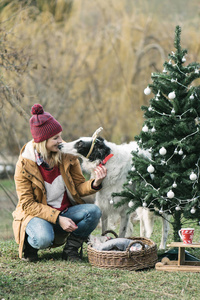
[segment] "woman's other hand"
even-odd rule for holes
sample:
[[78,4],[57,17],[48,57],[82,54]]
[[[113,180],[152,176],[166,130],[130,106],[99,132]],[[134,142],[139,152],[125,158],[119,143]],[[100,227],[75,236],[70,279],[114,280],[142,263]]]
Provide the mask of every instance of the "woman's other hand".
[[59,216],[59,224],[62,228],[64,231],[68,232],[72,232],[78,228],[78,227],[70,218],[62,217],[64,216]]
[[95,187],[97,187],[102,183],[103,179],[107,176],[107,170],[105,166],[103,165],[99,166],[97,166],[95,170],[96,177],[93,183],[94,188]]

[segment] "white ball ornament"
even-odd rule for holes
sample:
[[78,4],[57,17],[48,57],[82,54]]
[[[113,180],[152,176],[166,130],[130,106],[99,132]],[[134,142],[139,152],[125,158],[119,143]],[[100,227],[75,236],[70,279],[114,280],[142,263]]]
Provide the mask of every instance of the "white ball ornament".
[[144,93],[145,95],[149,95],[151,92],[151,90],[148,85],[147,88],[144,89]]
[[164,155],[168,152],[167,151],[163,146],[162,149],[161,147],[159,151],[160,155]]
[[180,206],[178,206],[174,209],[177,211],[180,211],[181,210]]
[[156,170],[155,169],[152,165],[149,165],[147,169],[147,172],[152,173]]
[[192,94],[189,98],[189,99],[193,100],[194,99],[194,95]]
[[171,111],[172,114],[175,114],[175,110],[174,107]]
[[132,180],[129,180],[128,184],[129,182],[129,185],[132,185]]
[[189,177],[191,179],[189,180],[195,181],[197,179],[197,175],[193,172],[192,172]]
[[110,204],[113,204],[114,202],[112,198],[110,201]]
[[135,203],[131,200],[128,204],[129,208],[132,208],[134,204]]
[[182,59],[182,62],[185,62],[186,60],[186,58],[184,56]]
[[155,175],[154,174],[150,174],[150,178],[153,180],[155,177]]
[[173,191],[171,190],[167,193],[167,197],[170,199],[174,198],[175,195]]
[[183,155],[183,150],[181,148],[178,153],[179,155]]
[[163,214],[163,209],[160,209],[159,212],[159,214]]
[[134,171],[136,170],[135,166],[132,166],[131,171],[135,172]]
[[148,132],[149,129],[147,125],[144,125],[142,129],[143,132]]
[[158,97],[160,97],[160,90],[157,91],[159,92],[155,95]]
[[156,130],[154,126],[151,130],[151,131],[153,134]]
[[193,214],[197,211],[196,210],[193,206],[190,211],[191,214]]
[[145,202],[143,202],[143,207],[147,207],[147,203]]
[[176,182],[174,182],[172,186],[174,188],[178,187],[177,186]]
[[172,100],[173,99],[177,96],[176,95],[174,91],[172,93],[171,91],[168,95],[168,98]]
[[176,148],[174,151],[174,154],[177,154],[178,152]]

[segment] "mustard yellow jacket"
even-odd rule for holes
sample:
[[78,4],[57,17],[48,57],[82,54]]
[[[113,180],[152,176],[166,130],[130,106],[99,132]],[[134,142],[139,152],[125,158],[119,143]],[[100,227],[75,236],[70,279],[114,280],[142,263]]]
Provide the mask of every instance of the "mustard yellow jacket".
[[[36,163],[33,145],[33,141],[31,141],[22,147],[18,161],[16,165],[15,176],[14,175],[16,188],[18,199],[18,203],[14,212],[13,213],[13,228],[15,240],[19,245],[19,257],[22,258],[23,247],[24,243],[26,226],[33,217],[38,217],[47,220],[47,221],[55,224],[60,211],[57,210],[47,205],[46,192],[43,178]],[[59,166],[60,171],[68,191],[68,195],[73,204],[86,203],[80,198],[89,195],[93,194],[97,191],[91,188],[93,179],[86,181],[82,173],[78,158],[72,155],[66,154],[62,158],[62,162]]]

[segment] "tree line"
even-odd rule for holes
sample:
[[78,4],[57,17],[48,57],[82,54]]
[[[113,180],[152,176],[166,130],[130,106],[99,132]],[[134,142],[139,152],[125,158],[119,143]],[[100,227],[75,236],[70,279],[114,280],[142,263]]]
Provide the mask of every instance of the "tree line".
[[155,0],[150,4],[146,1],[141,2],[124,0],[116,1],[112,0],[82,1],[76,0],[72,1],[2,1],[0,7],[1,14],[0,47],[1,54],[0,59],[1,70],[0,83],[0,137],[1,141],[0,152],[4,154],[18,155],[21,146],[31,138],[29,127],[30,110],[33,103],[40,103],[59,120],[63,127],[63,138],[68,141],[81,136],[90,136],[100,126],[104,127],[103,136],[107,139],[118,143],[131,141],[140,132],[143,121],[143,116],[140,107],[147,104],[148,100],[143,91],[148,83],[152,72],[157,71],[162,71],[163,63],[172,47],[174,29],[178,22],[183,24],[183,35],[182,40],[190,55],[186,60],[193,61],[199,60],[199,45],[197,28],[199,24],[198,11],[196,7],[197,1],[191,1],[187,17],[181,9],[181,1],[169,1],[169,12],[163,20],[163,6]]

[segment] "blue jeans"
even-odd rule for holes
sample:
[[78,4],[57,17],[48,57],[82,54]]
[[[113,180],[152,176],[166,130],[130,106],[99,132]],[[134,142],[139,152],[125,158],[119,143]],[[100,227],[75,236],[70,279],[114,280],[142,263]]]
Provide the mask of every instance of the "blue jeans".
[[[30,245],[34,248],[39,249],[44,249],[49,247],[53,245],[53,242],[58,245],[62,245],[66,240],[69,234],[65,231],[57,224],[53,224],[43,219],[37,217],[33,217],[29,222],[26,228],[27,240]],[[71,219],[75,222],[78,227],[73,233],[75,235],[83,239],[88,237],[90,234],[97,226],[101,216],[101,211],[97,205],[93,204],[81,204],[77,205],[68,208],[67,212],[61,212],[60,215]]]

